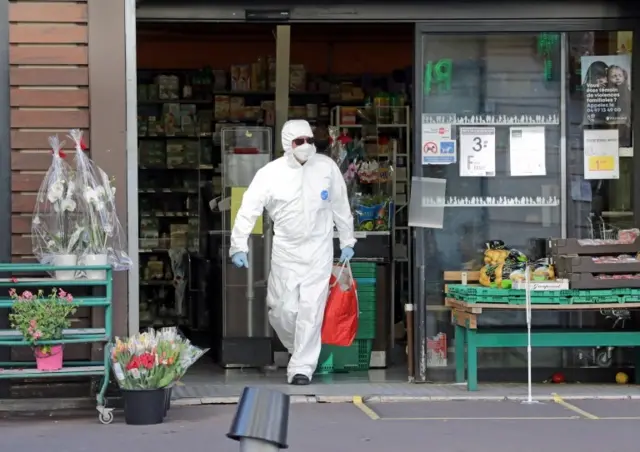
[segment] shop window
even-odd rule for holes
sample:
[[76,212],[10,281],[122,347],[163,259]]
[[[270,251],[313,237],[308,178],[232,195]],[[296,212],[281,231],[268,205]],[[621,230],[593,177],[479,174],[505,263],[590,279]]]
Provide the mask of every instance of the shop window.
[[[577,32],[568,34],[568,68],[570,72],[567,99],[568,126],[567,131],[568,236],[579,238],[616,238],[618,230],[632,227],[633,220],[632,203],[632,159],[633,153],[631,129],[631,54],[632,32]],[[597,155],[591,155],[594,142],[599,143]]]
[[[442,332],[452,338],[449,311],[443,306],[442,285],[444,271],[478,270],[482,267],[485,242],[499,240],[535,259],[541,254],[545,238],[561,235],[560,201],[561,87],[560,35],[547,33],[519,34],[424,35],[422,43],[424,73],[422,95],[418,100],[422,113],[422,150],[415,174],[424,177],[443,178],[447,180],[443,230],[423,230],[427,249],[424,258],[428,312],[427,333],[430,337]],[[513,368],[526,366],[526,351],[517,349],[484,349],[479,354],[479,367]],[[523,326],[524,312],[482,314],[485,327]],[[537,348],[533,351],[535,363],[547,366],[560,365],[562,350]],[[533,321],[537,324],[557,326],[561,323],[558,316],[535,313]],[[455,143],[454,152],[443,152],[452,149],[451,142]]]

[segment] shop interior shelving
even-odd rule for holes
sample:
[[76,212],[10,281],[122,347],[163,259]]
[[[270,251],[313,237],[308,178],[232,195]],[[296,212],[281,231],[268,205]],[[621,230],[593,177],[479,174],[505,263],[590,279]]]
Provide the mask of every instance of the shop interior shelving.
[[411,155],[411,107],[404,105],[404,99],[395,97],[398,106],[380,105],[377,98],[373,103],[363,106],[337,106],[332,109],[332,125],[338,128],[341,133],[362,139],[366,155],[365,159],[376,161],[382,167],[389,167],[388,176],[389,180],[378,184],[372,184],[372,194],[387,196],[393,206],[390,210],[391,219],[388,231],[368,231],[356,225],[356,235],[359,240],[366,240],[368,235],[388,235],[390,256],[378,256],[391,262],[391,276],[392,286],[390,303],[391,309],[391,342],[395,341],[394,333],[396,298],[400,299],[402,305],[408,302],[411,293],[410,254],[412,248],[410,231],[408,225],[408,204],[410,193]]
[[207,330],[208,325],[201,280],[196,269],[208,252],[206,240],[207,231],[220,228],[221,222],[219,213],[209,204],[221,194],[222,176],[220,141],[221,130],[226,127],[260,125],[273,120],[273,92],[230,89],[226,73],[204,69],[184,71],[174,70],[138,71],[139,160],[140,252],[140,323],[142,328],[149,326],[179,325],[190,330]]

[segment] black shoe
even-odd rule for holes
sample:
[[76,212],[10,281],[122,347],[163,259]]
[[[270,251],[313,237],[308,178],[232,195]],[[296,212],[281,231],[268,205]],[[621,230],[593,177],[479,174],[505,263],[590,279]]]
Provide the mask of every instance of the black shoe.
[[310,380],[307,376],[300,374],[296,374],[292,379],[291,384],[294,385],[308,385],[310,384]]

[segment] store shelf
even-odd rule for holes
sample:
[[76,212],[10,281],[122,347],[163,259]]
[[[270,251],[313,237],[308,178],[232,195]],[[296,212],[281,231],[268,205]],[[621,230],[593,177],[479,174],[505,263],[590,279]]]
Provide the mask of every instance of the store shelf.
[[202,165],[195,167],[177,167],[145,166],[141,166],[137,167],[141,170],[156,171],[206,171],[217,170],[217,168],[214,168],[213,165]]
[[141,286],[173,286],[174,282],[173,280],[155,280],[147,281],[141,280],[140,283]]
[[169,140],[173,139],[186,140],[200,140],[207,137],[188,135],[142,135],[144,136],[139,135],[138,138],[140,140],[164,140],[169,139]]
[[[368,236],[389,236],[391,235],[391,231],[357,231],[357,230],[354,232],[355,238],[365,238]],[[334,238],[339,238],[339,233],[336,231],[334,231]]]
[[169,103],[186,104],[206,105],[210,105],[213,103],[213,99],[148,99],[144,100],[138,100],[138,105],[142,106],[147,105],[160,105]]
[[196,212],[140,212],[140,217],[163,217],[168,218],[172,217],[189,218],[196,218],[200,215]]
[[185,194],[197,194],[199,190],[195,189],[183,188],[168,188],[150,189],[146,189],[142,188],[138,190],[138,193],[155,194],[163,193],[166,194],[170,193]]

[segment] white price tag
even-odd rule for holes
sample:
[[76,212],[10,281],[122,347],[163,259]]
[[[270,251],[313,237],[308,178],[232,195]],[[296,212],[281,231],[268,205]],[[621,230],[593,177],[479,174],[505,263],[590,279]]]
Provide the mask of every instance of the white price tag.
[[462,127],[459,129],[460,135],[460,177],[495,177],[495,127]]
[[361,239],[366,238],[366,231],[355,231],[354,235],[356,239]]

